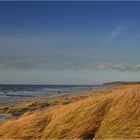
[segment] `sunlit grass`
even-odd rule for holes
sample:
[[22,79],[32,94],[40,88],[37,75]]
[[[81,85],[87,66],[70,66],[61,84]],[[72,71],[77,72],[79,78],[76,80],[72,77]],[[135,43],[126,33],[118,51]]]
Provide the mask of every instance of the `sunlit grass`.
[[[4,122],[0,124],[0,138],[25,139],[91,139],[95,138],[100,139],[132,139],[140,137],[140,94],[139,90],[140,86],[138,85],[132,85],[130,86],[121,86],[117,87],[107,90],[99,90],[94,95],[92,91],[87,95],[85,96],[78,95],[80,96],[70,96],[64,97],[48,100],[48,102],[31,102],[24,105],[24,107],[28,108],[33,107],[44,108],[52,105],[52,108],[41,111],[30,112],[26,111],[19,119],[10,121]],[[69,102],[63,102],[67,100]]]

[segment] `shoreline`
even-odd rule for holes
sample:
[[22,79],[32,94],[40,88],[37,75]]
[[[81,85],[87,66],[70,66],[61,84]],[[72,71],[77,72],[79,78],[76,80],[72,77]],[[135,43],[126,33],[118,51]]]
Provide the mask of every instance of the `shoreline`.
[[21,103],[30,101],[35,100],[39,100],[43,99],[47,100],[48,99],[57,97],[66,96],[76,95],[87,92],[100,89],[108,88],[110,86],[104,86],[100,85],[102,86],[97,86],[97,87],[92,86],[88,88],[78,90],[72,91],[62,92],[64,91],[59,90],[51,93],[50,91],[50,93],[46,93],[46,95],[36,95],[38,96],[30,95],[21,95],[19,94],[20,95],[4,94],[0,94],[0,105],[6,105],[10,106],[19,105]]
[[100,88],[84,90],[79,91],[71,93],[67,93],[55,94],[51,96],[46,96],[34,97],[10,98],[8,100],[4,101],[1,100],[0,103],[0,107],[1,105],[0,111],[2,111],[2,109],[4,110],[4,108],[9,108],[4,111],[2,113],[0,112],[0,122],[10,120],[16,119],[20,117],[23,114],[27,112],[31,112],[47,110],[51,107],[51,108],[57,105],[63,105],[67,104],[84,99],[92,95],[100,93],[102,91],[109,90],[113,88],[111,87],[105,86],[101,88]]

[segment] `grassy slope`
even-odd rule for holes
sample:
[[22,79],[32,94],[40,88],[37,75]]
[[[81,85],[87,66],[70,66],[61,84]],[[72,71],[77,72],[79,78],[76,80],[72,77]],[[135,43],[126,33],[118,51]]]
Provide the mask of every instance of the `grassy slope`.
[[18,117],[19,116],[25,113],[26,112],[28,112],[32,110],[34,111],[35,110],[40,110],[44,108],[44,109],[48,107],[51,107],[57,105],[63,105],[71,103],[85,98],[90,95],[86,94],[83,94],[85,95],[77,95],[63,96],[51,98],[47,100],[41,100],[33,101],[26,103],[18,105],[20,106],[11,107],[13,108],[5,106],[0,106],[0,113],[14,115],[12,116],[17,116],[18,113]]
[[130,86],[122,86],[118,88],[114,89],[108,93],[106,91],[96,95],[91,95],[85,99],[82,99],[66,105],[60,105],[46,111],[37,112],[30,114],[25,114],[20,118],[16,120],[5,122],[0,124],[0,138],[22,138],[26,139],[49,138],[82,138],[86,139],[101,138],[140,138],[140,85],[132,85]]

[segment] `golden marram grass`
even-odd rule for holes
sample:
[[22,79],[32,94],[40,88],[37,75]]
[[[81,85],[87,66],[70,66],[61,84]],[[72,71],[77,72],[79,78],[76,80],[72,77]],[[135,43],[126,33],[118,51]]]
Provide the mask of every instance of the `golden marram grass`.
[[115,88],[107,92],[107,90],[102,91],[102,93],[93,95],[93,94],[89,95],[87,98],[64,105],[58,105],[47,110],[43,111],[39,111],[31,113],[26,113],[22,115],[19,119],[15,120],[10,120],[6,122],[1,122],[0,127],[0,138],[5,139],[115,139],[128,139],[140,138],[140,85],[127,85],[123,86],[119,86],[119,88]]

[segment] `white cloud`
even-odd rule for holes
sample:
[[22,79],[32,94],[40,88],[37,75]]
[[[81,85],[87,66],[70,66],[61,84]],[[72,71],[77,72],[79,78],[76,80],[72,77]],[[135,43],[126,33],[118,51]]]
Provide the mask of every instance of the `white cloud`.
[[111,65],[107,63],[102,63],[104,64],[99,64],[98,67],[100,69],[108,69],[112,66]]
[[106,39],[105,42],[109,42],[119,35],[120,35],[124,28],[124,26],[119,26],[115,28]]
[[28,69],[37,68],[47,70],[54,70],[58,71],[65,70],[75,70],[79,71],[84,70],[115,70],[124,72],[125,71],[130,71],[139,72],[140,70],[140,64],[120,64],[102,63],[87,63],[89,64],[84,63],[68,62],[60,62],[56,61],[54,62],[50,61],[50,62],[46,60],[29,60],[27,61],[0,61],[0,69]]
[[115,64],[113,68],[119,70],[119,71],[123,71],[130,70],[129,66],[128,66],[125,64],[116,64],[116,66]]
[[109,70],[113,69],[111,70],[123,71],[121,72],[126,71],[132,71],[136,72],[140,71],[140,64],[130,65],[132,64],[100,64],[98,68],[102,70],[106,70],[111,69]]
[[135,65],[134,69],[135,67],[135,71],[140,71],[140,64],[136,64],[138,65]]
[[48,61],[46,60],[30,60],[22,61],[14,60],[16,61],[12,60],[14,61],[0,61],[0,69],[11,68],[25,69],[32,68],[40,64],[44,64]]

